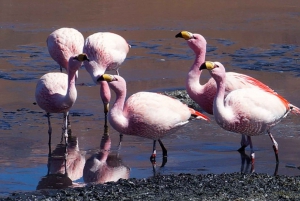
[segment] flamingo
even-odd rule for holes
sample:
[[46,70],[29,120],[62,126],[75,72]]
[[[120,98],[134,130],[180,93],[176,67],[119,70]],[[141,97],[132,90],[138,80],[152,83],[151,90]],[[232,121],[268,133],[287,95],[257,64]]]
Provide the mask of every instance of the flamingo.
[[255,136],[263,134],[267,132],[273,144],[273,147],[276,159],[276,163],[279,163],[278,154],[278,144],[271,133],[271,129],[290,113],[296,114],[300,114],[300,109],[290,103],[280,95],[267,91],[262,90],[258,88],[248,88],[238,89],[231,92],[225,97],[225,93],[227,74],[225,71],[225,67],[219,62],[211,62],[207,61],[201,65],[199,69],[208,69],[212,77],[217,82],[217,93],[214,99],[213,106],[213,111],[216,122],[221,127],[226,130],[246,135],[251,149],[251,155],[252,163],[254,163],[254,154],[253,145],[251,140],[251,136]]
[[[186,90],[191,99],[195,101],[203,110],[209,114],[213,114],[213,103],[217,90],[217,85],[214,79],[210,78],[206,84],[202,85],[200,83],[200,78],[202,70],[199,71],[199,66],[205,61],[206,51],[206,47],[207,43],[205,39],[202,35],[196,33],[192,33],[187,31],[182,31],[174,37],[184,38],[187,42],[188,46],[193,50],[196,56],[193,65],[191,66],[186,79]],[[226,72],[225,91],[225,97],[231,92],[237,89],[246,88],[258,88],[268,92],[275,93],[273,90],[263,83],[254,78],[247,75],[233,72]],[[242,136],[241,145],[240,151],[244,150],[248,143],[245,138],[245,136]]]
[[77,30],[73,28],[61,28],[52,32],[48,37],[46,42],[47,42],[48,51],[53,60],[57,62],[60,66],[60,70],[62,71],[62,68],[68,69],[68,62],[70,57],[74,55],[76,55],[82,53],[84,44],[84,38],[82,34]]
[[46,111],[48,120],[49,148],[49,153],[51,153],[51,147],[50,149],[51,141],[51,137],[52,129],[50,119],[50,113],[64,113],[64,121],[62,138],[65,137],[66,149],[67,147],[67,139],[68,135],[67,130],[67,117],[70,109],[76,101],[77,95],[77,91],[75,85],[75,76],[76,72],[81,66],[83,61],[88,59],[87,54],[80,54],[75,56],[71,56],[68,63],[68,75],[61,73],[51,72],[46,74],[41,77],[37,83],[36,88],[35,95],[36,101],[40,108]]
[[[73,28],[69,28],[63,27],[65,28],[60,28],[52,32],[48,37],[46,41],[47,43],[48,51],[53,60],[57,62],[58,63],[60,67],[60,71],[62,72],[62,67],[63,69],[64,67],[67,72],[69,58],[74,55],[76,55],[82,53],[84,44],[84,38],[82,34],[77,30]],[[68,128],[70,126],[69,119],[69,114],[67,117],[68,124]],[[76,73],[76,80],[78,77],[78,70]],[[68,131],[71,132],[71,130]]]
[[115,75],[104,74],[99,77],[99,81],[107,81],[110,87],[116,93],[116,100],[108,114],[108,119],[112,127],[119,132],[125,134],[138,136],[154,140],[153,141],[153,151],[150,160],[155,163],[156,151],[156,141],[158,140],[162,149],[164,158],[167,158],[167,151],[162,142],[161,138],[176,131],[183,126],[188,123],[192,115],[193,116],[207,121],[210,119],[199,112],[198,112],[177,100],[162,94],[147,92],[138,92],[129,97],[125,103],[126,93],[126,81],[121,76]]
[[83,52],[87,54],[89,58],[89,61],[85,61],[84,66],[91,76],[94,82],[100,84],[100,96],[104,105],[104,109],[105,117],[106,118],[109,108],[109,102],[111,98],[109,87],[107,82],[97,82],[98,78],[107,70],[116,70],[117,74],[119,74],[118,69],[125,59],[129,50],[130,46],[123,37],[114,33],[106,32],[99,32],[93,34],[86,38],[84,46]]

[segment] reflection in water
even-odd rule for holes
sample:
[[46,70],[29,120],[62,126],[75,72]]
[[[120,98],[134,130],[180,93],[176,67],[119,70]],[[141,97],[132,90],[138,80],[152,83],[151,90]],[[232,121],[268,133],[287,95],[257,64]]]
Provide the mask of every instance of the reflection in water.
[[120,178],[125,179],[129,179],[130,168],[124,165],[118,153],[110,153],[111,144],[111,140],[108,131],[108,127],[104,125],[104,133],[101,140],[100,147],[100,151],[92,156],[87,160],[84,168],[83,175],[84,182],[89,183],[103,183],[111,181],[118,181]]
[[[66,166],[67,172],[68,177],[73,181],[81,178],[83,174],[83,170],[85,162],[85,156],[86,152],[85,151],[81,151],[79,150],[78,141],[78,137],[74,136],[69,136],[68,139],[67,154],[68,154]],[[54,174],[58,173],[65,174],[65,166],[64,159],[65,145],[63,144],[58,144],[56,148],[52,153],[52,155],[50,159],[49,160],[49,172],[50,174]]]
[[[60,189],[72,186],[72,182],[81,178],[83,174],[83,170],[85,163],[85,151],[80,151],[78,144],[78,137],[74,136],[69,136],[68,139],[67,154],[68,154],[66,166],[65,165],[65,144],[59,143],[50,155],[52,156],[48,158],[48,172],[46,176],[42,178],[37,187],[37,189]],[[67,174],[65,174],[65,166],[67,171]]]

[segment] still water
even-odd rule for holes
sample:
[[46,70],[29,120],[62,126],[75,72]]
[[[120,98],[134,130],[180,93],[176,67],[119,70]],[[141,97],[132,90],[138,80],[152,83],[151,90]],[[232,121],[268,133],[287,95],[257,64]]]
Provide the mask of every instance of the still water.
[[[96,32],[108,31],[116,33],[124,37],[132,47],[125,62],[121,67],[120,73],[127,81],[128,95],[141,91],[164,91],[184,88],[184,82],[188,69],[193,64],[194,55],[182,39],[175,38],[176,34],[182,30],[203,34],[208,43],[207,60],[220,61],[226,66],[227,71],[234,71],[252,76],[267,84],[295,105],[300,106],[299,91],[300,82],[299,39],[300,4],[297,0],[255,2],[230,0],[225,2],[196,0],[175,2],[170,0],[160,2],[148,1],[80,1],[76,0],[69,3],[56,0],[45,2],[34,0],[28,2],[16,0],[8,1],[0,0],[1,11],[0,16],[0,93],[0,195],[6,195],[14,191],[29,191],[37,189],[47,172],[48,154],[48,127],[46,115],[35,103],[34,95],[36,82],[44,74],[51,71],[59,71],[58,65],[50,58],[46,45],[46,38],[53,31],[62,27],[72,27],[77,29],[86,37]],[[77,84],[78,98],[71,111],[71,122],[73,135],[77,137],[79,150],[73,151],[88,160],[98,155],[104,140],[109,138],[110,156],[97,156],[107,158],[106,168],[113,165],[122,167],[124,177],[146,178],[154,174],[149,158],[152,148],[151,140],[130,136],[124,136],[121,148],[118,152],[119,134],[111,128],[105,132],[103,107],[99,95],[99,86],[95,85],[84,68],[80,68]],[[164,168],[159,169],[162,160],[160,147],[158,150],[157,169],[160,174],[195,173],[211,173],[250,172],[247,162],[243,167],[241,155],[236,151],[239,147],[240,135],[223,131],[212,119],[211,124],[195,120],[179,131],[162,140],[168,150],[168,161]],[[273,134],[279,145],[279,154],[280,162],[277,174],[299,175],[300,130],[299,117],[289,116],[273,129]],[[255,172],[274,174],[275,159],[270,140],[268,136],[252,137],[256,155]],[[52,149],[59,148],[61,129],[62,115],[54,114],[52,118],[53,134]],[[81,177],[73,183],[78,186],[85,184]],[[209,77],[209,73],[204,73],[201,82],[204,83]],[[103,138],[103,134],[108,132],[109,136]]]

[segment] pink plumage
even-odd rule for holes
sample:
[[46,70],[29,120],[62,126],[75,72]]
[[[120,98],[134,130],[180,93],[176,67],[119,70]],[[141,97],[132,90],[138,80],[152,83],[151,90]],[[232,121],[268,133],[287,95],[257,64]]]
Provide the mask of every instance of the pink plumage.
[[84,40],[84,38],[82,34],[77,30],[73,28],[61,28],[56,30],[49,35],[47,39],[47,45],[50,56],[59,64],[61,68],[65,68],[67,71],[68,65],[69,57],[79,54],[83,52]]
[[100,33],[95,33],[86,38],[83,52],[87,54],[90,60],[83,63],[85,67],[90,74],[94,82],[98,84],[97,79],[107,70],[114,70],[118,71],[119,68],[125,59],[129,50],[129,45],[124,38],[119,35],[113,33],[107,32],[98,32]]
[[104,105],[104,112],[106,117],[109,107],[109,103],[111,96],[109,88],[107,82],[98,82],[98,78],[107,70],[115,70],[119,75],[118,70],[120,66],[124,61],[129,51],[130,46],[125,39],[121,36],[117,34],[108,32],[99,32],[93,34],[86,38],[83,51],[87,54],[90,60],[85,62],[84,63],[85,68],[92,78],[95,83],[100,84],[100,96]]
[[[188,73],[186,80],[186,88],[187,92],[192,99],[206,112],[213,115],[213,101],[216,94],[217,88],[216,82],[213,78],[209,79],[208,82],[203,85],[200,84],[200,79],[202,71],[199,71],[199,66],[205,61],[206,51],[206,47],[207,43],[205,39],[202,35],[185,31],[182,31],[175,36],[186,39],[188,46],[194,51],[195,55],[195,60]],[[234,90],[244,88],[258,88],[267,91],[273,92],[273,90],[266,85],[252,77],[246,75],[233,72],[227,72],[226,75],[225,93],[225,97],[229,93]]]
[[224,66],[218,62],[206,62],[201,65],[200,70],[204,69],[208,69],[212,77],[217,82],[217,93],[214,100],[213,109],[214,116],[217,123],[226,130],[242,134],[248,136],[248,141],[250,145],[252,158],[254,161],[254,153],[251,140],[251,136],[261,135],[267,132],[272,140],[276,158],[276,161],[279,162],[278,157],[278,145],[271,133],[270,130],[291,112],[298,114],[300,110],[299,108],[291,104],[281,96],[271,91],[266,91],[259,88],[250,88],[238,89],[231,92],[225,97],[225,85],[227,77]]
[[189,122],[192,115],[196,115],[204,120],[208,120],[208,117],[200,113],[196,113],[186,105],[175,99],[161,94],[149,92],[138,92],[129,97],[125,103],[126,93],[126,83],[123,78],[117,75],[111,75],[105,74],[100,77],[100,80],[104,80],[108,81],[110,87],[116,94],[116,99],[114,104],[109,113],[108,117],[110,124],[114,129],[123,134],[132,135],[148,138],[154,140],[154,145],[156,140],[159,140],[165,136],[174,132]]

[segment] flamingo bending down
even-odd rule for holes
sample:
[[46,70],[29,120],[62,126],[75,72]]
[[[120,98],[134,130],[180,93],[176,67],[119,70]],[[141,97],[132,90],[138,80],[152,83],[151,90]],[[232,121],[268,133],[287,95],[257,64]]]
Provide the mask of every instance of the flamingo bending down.
[[195,116],[201,119],[208,120],[208,117],[190,108],[186,105],[177,100],[167,96],[160,94],[148,92],[138,92],[129,97],[125,103],[126,93],[126,81],[121,76],[105,74],[98,78],[103,81],[107,81],[110,87],[116,94],[116,99],[114,104],[108,114],[108,119],[112,127],[120,133],[148,138],[153,140],[153,152],[151,156],[151,161],[155,161],[156,153],[156,147],[155,149],[156,140],[158,140],[162,148],[164,157],[167,157],[167,151],[164,147],[161,138],[176,131],[184,125],[188,123],[191,116]]
[[71,56],[76,55],[82,53],[84,44],[84,38],[82,34],[77,30],[73,28],[61,28],[52,32],[48,37],[46,42],[47,42],[48,51],[53,60],[54,60],[60,65],[60,69],[62,72],[62,68],[68,69],[68,65],[69,59]]
[[270,92],[255,88],[238,89],[231,92],[225,98],[225,88],[227,76],[224,66],[218,62],[205,62],[200,66],[200,70],[204,69],[208,69],[212,77],[217,82],[217,93],[214,100],[213,107],[213,111],[216,121],[223,129],[234,132],[246,135],[248,136],[248,142],[250,143],[252,162],[254,162],[254,153],[251,138],[251,136],[261,135],[267,132],[272,141],[277,164],[279,162],[278,155],[278,145],[270,131],[272,127],[276,125],[291,112],[294,114],[300,114],[300,109],[290,103],[280,95]]
[[[61,28],[52,32],[48,37],[46,42],[47,42],[48,51],[53,60],[57,62],[58,63],[60,67],[60,71],[62,72],[62,68],[68,69],[68,65],[70,57],[82,53],[84,44],[84,38],[82,34],[77,30],[73,28]],[[69,127],[69,116],[67,116],[68,125]],[[76,73],[76,80],[78,77],[78,70]]]
[[[186,79],[186,89],[191,99],[195,101],[204,111],[210,114],[213,114],[213,103],[217,90],[217,85],[214,79],[210,78],[206,84],[202,85],[200,83],[200,78],[202,70],[199,71],[199,66],[205,62],[206,51],[206,47],[207,43],[205,39],[202,35],[186,31],[182,31],[174,37],[184,38],[189,46],[194,52],[196,56],[193,65],[191,66]],[[226,72],[225,91],[225,97],[231,92],[237,89],[248,88],[258,88],[269,92],[276,93],[266,85],[252,77],[246,75],[233,72]],[[242,135],[241,145],[242,147],[238,150],[244,150],[248,143]]]
[[53,73],[55,72],[48,73],[42,76],[39,80],[36,87],[35,96],[37,104],[44,110],[46,111],[48,119],[48,123],[49,129],[48,128],[49,140],[49,153],[51,153],[50,147],[51,141],[51,136],[52,130],[50,120],[50,113],[64,113],[64,118],[63,133],[62,138],[65,137],[65,142],[67,145],[67,139],[68,135],[67,130],[67,117],[70,109],[76,101],[77,95],[77,91],[75,85],[75,74],[82,64],[83,61],[88,59],[86,54],[80,54],[76,56],[71,56],[68,63],[69,64],[68,69],[68,75],[61,73]]
[[107,82],[98,82],[98,78],[107,70],[116,70],[118,75],[118,69],[125,59],[129,50],[130,46],[122,36],[113,33],[107,32],[98,32],[100,33],[95,33],[87,37],[85,42],[83,52],[87,54],[90,60],[84,62],[84,66],[91,76],[94,82],[100,84],[100,96],[103,102],[105,115],[106,116],[109,109],[109,102],[111,97],[109,87]]

